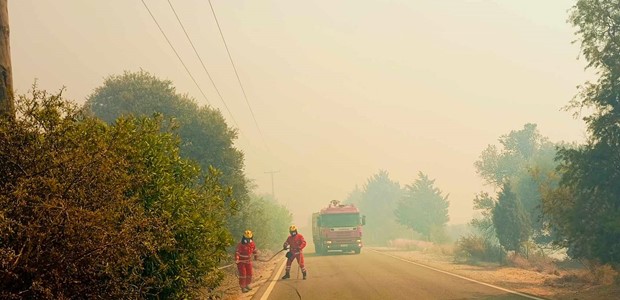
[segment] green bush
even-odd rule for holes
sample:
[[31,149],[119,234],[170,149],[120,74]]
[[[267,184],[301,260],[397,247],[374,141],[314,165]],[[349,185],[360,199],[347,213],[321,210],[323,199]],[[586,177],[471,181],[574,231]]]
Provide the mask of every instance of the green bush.
[[222,278],[216,267],[227,255],[225,251],[230,242],[230,236],[225,228],[230,192],[220,186],[218,172],[212,168],[203,183],[198,181],[199,170],[196,165],[179,157],[178,138],[161,127],[161,118],[120,119],[113,126],[84,115],[62,97],[61,93],[52,95],[35,88],[30,95],[19,97],[16,102],[17,118],[13,124],[0,120],[0,299],[137,298],[194,298],[202,287],[215,287]]
[[506,254],[500,247],[499,245],[491,243],[491,242],[481,236],[475,235],[469,235],[471,236],[461,237],[456,244],[456,259],[465,260],[471,262],[475,262],[484,261],[489,262],[494,261],[498,261],[504,258]]
[[[254,239],[259,250],[272,250],[274,251],[282,249],[282,244],[286,239],[289,234],[288,228],[292,222],[292,216],[289,210],[284,206],[279,204],[268,196],[259,197],[255,195],[252,195],[248,204],[241,213],[246,227],[254,232]],[[240,231],[237,236],[240,238],[242,233]]]

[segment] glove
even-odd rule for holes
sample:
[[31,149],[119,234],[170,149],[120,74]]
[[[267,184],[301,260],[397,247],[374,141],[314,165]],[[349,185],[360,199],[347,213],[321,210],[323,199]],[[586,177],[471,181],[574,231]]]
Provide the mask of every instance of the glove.
[[241,261],[237,260],[236,259],[235,264],[239,264],[240,262]]
[[284,245],[283,248],[283,250],[287,250],[288,249],[287,245]]

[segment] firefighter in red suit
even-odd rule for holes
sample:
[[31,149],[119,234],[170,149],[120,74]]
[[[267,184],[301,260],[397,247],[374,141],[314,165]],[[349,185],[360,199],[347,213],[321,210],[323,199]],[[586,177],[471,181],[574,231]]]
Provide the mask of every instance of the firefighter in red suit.
[[251,259],[253,255],[255,261],[257,258],[257,252],[253,238],[253,234],[250,230],[246,230],[240,242],[237,246],[235,254],[235,260],[237,265],[239,276],[239,284],[243,293],[245,293],[251,290],[250,286],[249,286],[252,281],[253,268]]
[[289,227],[290,236],[287,239],[283,245],[283,249],[289,249],[286,255],[288,259],[286,263],[286,272],[282,279],[286,279],[290,278],[290,271],[292,262],[296,259],[302,271],[304,281],[307,276],[307,274],[304,263],[304,257],[302,251],[306,245],[306,242],[303,236],[297,232],[297,228],[294,224]]

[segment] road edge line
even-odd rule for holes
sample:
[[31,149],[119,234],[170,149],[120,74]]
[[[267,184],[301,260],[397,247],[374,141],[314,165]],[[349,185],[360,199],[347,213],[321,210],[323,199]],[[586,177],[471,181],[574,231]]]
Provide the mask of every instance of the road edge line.
[[443,270],[439,269],[426,265],[413,261],[405,259],[404,258],[389,254],[377,250],[371,249],[367,249],[367,250],[383,255],[387,256],[406,262],[435,271],[456,277],[462,279],[496,289],[506,292],[524,297],[535,300],[546,300],[546,299],[526,294],[516,291],[511,290],[477,280],[460,275]]
[[278,278],[282,271],[285,265],[286,261],[283,261],[277,271],[275,273],[271,281],[266,290],[262,295],[260,299],[261,300],[267,300],[276,283]]

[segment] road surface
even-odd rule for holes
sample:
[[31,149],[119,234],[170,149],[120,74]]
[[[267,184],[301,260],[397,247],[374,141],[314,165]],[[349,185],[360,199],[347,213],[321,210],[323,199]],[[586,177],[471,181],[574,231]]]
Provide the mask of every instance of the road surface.
[[377,252],[365,248],[360,255],[351,254],[335,253],[325,256],[318,256],[313,253],[305,253],[306,267],[308,271],[308,280],[302,280],[301,272],[294,261],[291,273],[291,278],[286,280],[280,279],[283,274],[283,268],[279,265],[276,270],[277,276],[272,276],[275,280],[270,280],[261,286],[252,299],[260,300],[329,299],[378,299],[382,300],[403,299],[490,299],[496,300],[521,299],[540,299],[513,293],[452,275],[440,271],[427,268],[400,258],[391,256],[389,252]]

